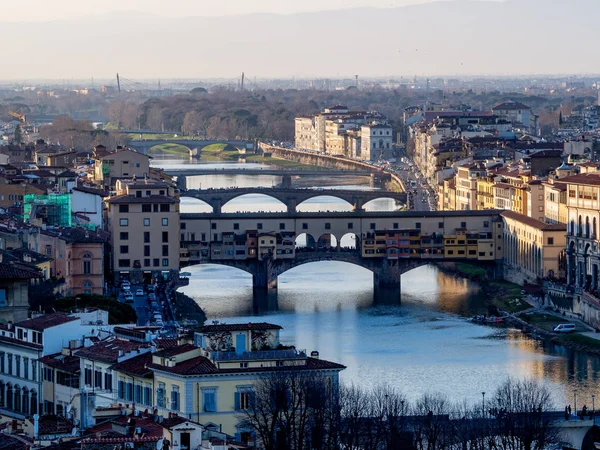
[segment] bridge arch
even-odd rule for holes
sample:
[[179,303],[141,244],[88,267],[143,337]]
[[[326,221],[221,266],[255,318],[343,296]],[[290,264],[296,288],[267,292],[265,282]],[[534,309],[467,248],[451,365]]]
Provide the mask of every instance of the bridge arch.
[[295,245],[296,251],[309,250],[314,250],[316,247],[316,241],[314,237],[309,233],[302,233],[296,236]]
[[[381,197],[374,198],[368,201],[363,204],[363,208],[367,211],[383,211],[381,210],[390,211],[398,211],[398,204],[403,204],[397,199],[395,199],[382,193]],[[381,209],[385,207],[387,209]]]
[[213,212],[213,207],[207,202],[203,200],[183,194],[181,197],[180,211],[183,213],[209,213]]
[[334,234],[330,233],[324,233],[317,239],[317,250],[321,251],[324,250],[336,249],[338,246],[338,240]]
[[339,246],[343,249],[356,249],[356,250],[360,249],[360,237],[355,233],[345,233],[340,239]]
[[190,158],[193,154],[193,149],[189,146],[183,143],[166,141],[163,143],[158,143],[148,148],[146,154],[150,156],[155,156],[157,155],[162,156],[185,157]]
[[[241,193],[227,199],[220,208],[224,213],[241,212],[287,212],[288,208],[284,198],[280,198],[276,195],[261,193],[258,189],[256,193]],[[251,202],[252,208],[248,203],[244,202],[244,197],[248,198],[257,197],[262,200],[262,202],[254,201],[259,199],[255,199]],[[241,206],[248,206],[248,209],[239,209]],[[265,202],[267,200],[275,200],[276,202],[269,201]]]
[[[347,211],[351,211],[354,206],[350,201],[341,197],[334,195],[329,195],[320,191],[316,191],[314,195],[310,195],[306,197],[295,207],[298,212],[312,212],[337,211],[345,212]],[[320,209],[318,206],[329,203],[328,209]],[[343,205],[332,205],[331,202],[341,202],[346,203]]]

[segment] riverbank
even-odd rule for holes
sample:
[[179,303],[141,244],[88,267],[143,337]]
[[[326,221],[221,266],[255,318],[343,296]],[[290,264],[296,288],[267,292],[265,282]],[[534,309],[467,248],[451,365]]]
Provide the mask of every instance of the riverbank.
[[174,306],[173,310],[175,315],[175,319],[186,328],[196,328],[202,326],[206,320],[206,315],[204,311],[194,299],[180,292],[175,292]]
[[295,169],[297,168],[302,169],[319,170],[319,167],[317,167],[271,156],[265,156],[253,154],[242,154],[238,152],[237,148],[226,144],[212,144],[203,148],[201,153],[203,160],[212,160],[216,161],[220,160],[233,161],[239,161],[243,160],[247,162],[266,164],[283,168]]

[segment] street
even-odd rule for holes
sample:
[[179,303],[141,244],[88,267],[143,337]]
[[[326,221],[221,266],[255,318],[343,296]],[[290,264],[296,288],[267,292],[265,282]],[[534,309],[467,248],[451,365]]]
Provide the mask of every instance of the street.
[[399,161],[390,167],[385,169],[396,174],[401,178],[405,185],[409,198],[410,210],[419,211],[425,211],[436,210],[437,204],[435,194],[425,181],[418,171],[415,165],[411,163],[409,159],[405,159],[406,162]]

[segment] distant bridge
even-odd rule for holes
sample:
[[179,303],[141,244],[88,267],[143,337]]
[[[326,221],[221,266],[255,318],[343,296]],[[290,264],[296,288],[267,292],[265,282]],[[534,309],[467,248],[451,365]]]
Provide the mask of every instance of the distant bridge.
[[165,173],[172,176],[184,177],[206,175],[262,175],[285,176],[363,176],[379,175],[386,176],[384,172],[375,168],[372,170],[340,170],[324,169],[320,170],[316,169],[304,169],[266,168],[254,168],[224,168],[220,169],[196,167],[180,169],[173,169],[168,167],[162,168]]
[[331,196],[345,201],[353,206],[354,211],[362,211],[365,204],[373,200],[387,198],[406,203],[407,197],[406,193],[402,193],[385,191],[367,191],[332,189],[304,189],[270,188],[251,187],[251,188],[218,189],[200,190],[187,190],[180,195],[183,197],[190,197],[203,201],[212,207],[214,213],[221,213],[223,206],[232,200],[243,195],[250,194],[260,194],[268,196],[278,200],[285,204],[288,212],[295,212],[298,205],[311,198],[326,196]]
[[129,147],[134,149],[140,153],[147,155],[152,147],[163,144],[176,144],[187,147],[190,152],[190,156],[199,156],[202,149],[208,145],[217,144],[225,144],[234,146],[239,150],[246,151],[248,145],[253,143],[252,141],[234,140],[212,140],[172,139],[155,139],[153,140],[133,140],[128,143]]
[[[342,261],[363,267],[373,272],[375,294],[400,300],[400,275],[419,266],[436,262],[473,261],[495,274],[496,263],[502,259],[502,221],[497,210],[479,211],[390,212],[278,213],[239,213],[223,214],[215,213],[181,213],[181,246],[188,254],[182,258],[182,265],[205,264],[220,264],[238,268],[252,274],[255,289],[273,290],[277,288],[277,276],[295,267],[315,261]],[[354,243],[354,248],[343,248],[341,242],[344,237]]]

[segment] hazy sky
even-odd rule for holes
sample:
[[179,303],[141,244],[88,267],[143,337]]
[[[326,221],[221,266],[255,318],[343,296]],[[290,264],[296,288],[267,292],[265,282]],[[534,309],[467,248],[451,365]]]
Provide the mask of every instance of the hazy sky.
[[7,0],[2,7],[0,21],[42,21],[62,19],[124,11],[134,11],[172,17],[209,16],[244,14],[259,12],[287,13],[294,13],[307,11],[332,10],[357,7],[377,7],[384,8],[405,6],[410,4],[423,3],[434,0],[330,0],[326,2],[318,0],[165,0]]

